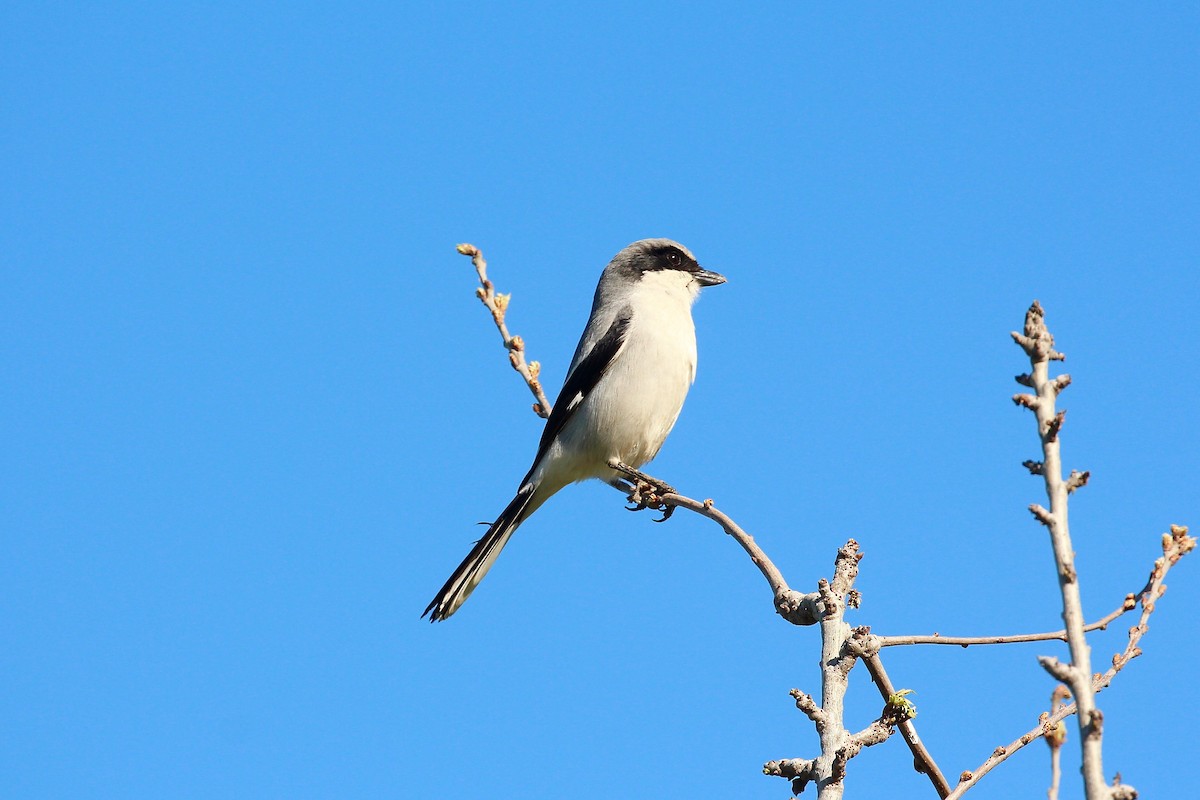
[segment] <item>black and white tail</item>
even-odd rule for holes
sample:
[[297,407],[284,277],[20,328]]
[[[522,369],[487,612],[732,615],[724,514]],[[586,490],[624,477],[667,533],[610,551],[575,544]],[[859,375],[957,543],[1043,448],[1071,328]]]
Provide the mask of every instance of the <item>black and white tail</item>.
[[540,506],[545,497],[540,497],[534,502],[538,486],[527,480],[514,498],[454,572],[421,616],[430,615],[431,623],[447,619],[464,603],[492,566],[501,551],[519,525]]

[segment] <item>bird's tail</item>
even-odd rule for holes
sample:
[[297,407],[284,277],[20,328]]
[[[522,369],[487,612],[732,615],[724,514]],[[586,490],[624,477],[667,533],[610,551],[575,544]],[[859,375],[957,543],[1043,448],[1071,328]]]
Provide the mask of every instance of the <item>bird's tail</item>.
[[429,615],[432,622],[441,621],[451,616],[464,603],[492,566],[502,549],[520,524],[538,508],[551,493],[538,493],[538,483],[527,480],[514,498],[454,572],[421,616]]

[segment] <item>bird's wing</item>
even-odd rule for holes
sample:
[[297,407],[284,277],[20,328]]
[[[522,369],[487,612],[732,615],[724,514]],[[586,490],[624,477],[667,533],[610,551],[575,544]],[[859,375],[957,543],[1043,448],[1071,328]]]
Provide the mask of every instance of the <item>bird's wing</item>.
[[542,435],[535,461],[535,465],[545,455],[552,443],[618,356],[622,348],[631,317],[631,309],[626,308],[617,314],[608,329],[579,363],[570,371],[555,403]]

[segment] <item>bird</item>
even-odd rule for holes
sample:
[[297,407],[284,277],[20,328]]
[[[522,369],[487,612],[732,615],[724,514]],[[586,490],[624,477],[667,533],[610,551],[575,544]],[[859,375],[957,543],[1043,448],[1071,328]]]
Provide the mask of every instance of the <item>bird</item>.
[[614,459],[635,469],[655,458],[677,420],[697,369],[697,346],[691,308],[702,288],[726,283],[725,276],[702,268],[690,250],[669,238],[639,239],[618,252],[606,266],[598,282],[590,315],[571,361],[563,385],[546,422],[533,463],[514,496],[423,612],[433,623],[447,619],[459,609],[482,580],[518,527],[555,493],[570,484],[597,477],[622,488],[621,475],[608,465]]

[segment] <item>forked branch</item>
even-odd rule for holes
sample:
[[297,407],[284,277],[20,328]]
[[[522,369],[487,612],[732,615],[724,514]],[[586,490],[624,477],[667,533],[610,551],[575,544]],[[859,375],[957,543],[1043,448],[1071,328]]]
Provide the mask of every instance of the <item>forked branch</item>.
[[[1119,672],[1134,658],[1141,654],[1139,643],[1148,630],[1148,621],[1156,606],[1157,601],[1166,591],[1165,577],[1170,570],[1182,557],[1196,549],[1197,539],[1189,535],[1187,527],[1172,525],[1170,532],[1162,536],[1163,555],[1155,561],[1146,587],[1138,598],[1141,610],[1138,623],[1129,630],[1127,644],[1123,651],[1113,656],[1110,668],[1102,674],[1094,675],[1088,685],[1094,694],[1108,687]],[[998,748],[975,770],[962,773],[959,784],[946,800],[956,800],[960,797],[996,766],[1034,740],[1055,731],[1059,722],[1078,712],[1077,706],[1073,703],[1060,707],[1055,713],[1043,713],[1038,725],[1007,745]],[[1106,785],[1105,789],[1117,800],[1113,787]],[[1121,791],[1127,791],[1129,787],[1121,785]]]

